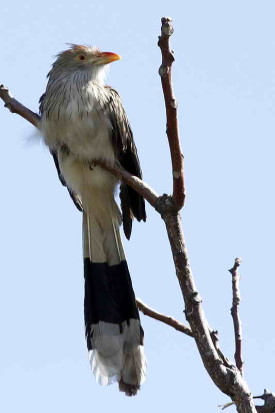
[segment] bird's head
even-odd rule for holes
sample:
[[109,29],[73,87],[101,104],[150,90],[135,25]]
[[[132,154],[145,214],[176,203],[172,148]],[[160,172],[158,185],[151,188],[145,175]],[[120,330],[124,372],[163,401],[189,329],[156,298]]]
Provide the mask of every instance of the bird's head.
[[102,52],[96,47],[87,46],[71,44],[69,49],[62,52],[58,54],[56,60],[53,64],[53,67],[49,75],[50,76],[61,71],[69,73],[83,72],[90,75],[91,79],[99,80],[103,79],[107,68],[107,65],[112,62],[122,58],[117,54],[109,52]]

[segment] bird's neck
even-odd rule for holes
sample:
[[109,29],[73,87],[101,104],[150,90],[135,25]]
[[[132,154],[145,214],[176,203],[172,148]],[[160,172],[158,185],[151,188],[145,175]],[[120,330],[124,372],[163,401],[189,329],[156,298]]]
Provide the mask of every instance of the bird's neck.
[[98,76],[94,77],[90,72],[80,71],[61,73],[56,71],[49,74],[49,79],[47,87],[46,94],[43,105],[43,111],[47,118],[58,118],[70,116],[74,113],[79,112],[79,108],[83,108],[84,104],[86,111],[90,110],[100,102],[106,101],[107,97],[107,91],[102,77]]
[[91,69],[80,70],[76,70],[73,68],[68,68],[65,72],[63,67],[55,66],[53,67],[48,76],[49,78],[48,86],[54,85],[55,88],[58,84],[62,88],[71,87],[84,88],[93,83],[99,86],[104,87],[104,82],[107,70],[107,65],[103,66],[96,66]]

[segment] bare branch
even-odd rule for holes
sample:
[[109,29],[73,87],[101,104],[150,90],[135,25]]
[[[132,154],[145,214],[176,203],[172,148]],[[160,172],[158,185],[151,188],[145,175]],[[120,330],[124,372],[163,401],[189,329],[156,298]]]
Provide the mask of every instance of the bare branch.
[[174,261],[177,276],[185,304],[185,313],[195,339],[201,358],[206,369],[211,378],[219,389],[230,397],[234,402],[239,413],[256,413],[256,411],[251,393],[246,383],[242,377],[238,369],[234,366],[228,365],[225,358],[212,339],[207,320],[206,320],[201,302],[201,298],[195,284],[192,274],[183,233],[180,214],[175,211],[174,200],[166,195],[164,195],[158,199],[157,208],[165,222]]
[[36,127],[38,127],[40,116],[29,109],[20,103],[20,102],[13,98],[13,97],[9,91],[10,90],[3,85],[0,85],[0,97],[5,103],[5,107],[7,107],[12,113],[16,113],[24,118],[31,123]]
[[237,368],[240,370],[241,374],[243,374],[243,370],[242,347],[242,326],[240,317],[239,312],[239,306],[241,298],[240,295],[240,288],[239,284],[240,276],[238,269],[241,263],[241,259],[236,257],[234,265],[229,271],[232,276],[232,288],[233,298],[232,303],[231,314],[233,319],[235,339],[235,355],[234,355]]
[[[259,405],[255,406],[258,413],[275,413],[275,394],[270,392],[265,389],[263,395],[259,396],[253,396],[253,399],[260,399],[264,400],[264,405]],[[232,402],[217,406],[222,408],[222,410],[223,410],[233,405],[234,403],[235,402]]]
[[145,315],[162,322],[191,337],[193,337],[193,334],[191,330],[188,326],[186,326],[177,320],[171,317],[158,312],[153,309],[149,307],[139,299],[137,298],[136,297],[136,302],[139,310]]
[[256,406],[257,412],[260,413],[275,413],[275,394],[265,389],[264,392],[264,394],[260,396],[254,396],[254,399],[259,398],[263,400],[264,400],[264,405],[262,405]]
[[173,52],[170,48],[169,40],[174,31],[171,18],[163,17],[161,21],[162,22],[161,31],[161,36],[159,36],[158,45],[160,47],[162,55],[162,63],[159,69],[159,73],[161,80],[166,109],[167,125],[167,130],[166,130],[170,148],[173,176],[173,200],[178,209],[181,209],[184,204],[185,196],[184,174],[183,157],[180,143],[177,113],[177,102],[174,95],[172,84],[172,64],[174,60]]
[[221,350],[219,341],[218,336],[218,332],[217,330],[214,330],[210,331],[211,338],[215,347],[216,351],[217,351],[220,357],[223,362],[224,366],[231,368],[233,363],[228,359],[225,357]]
[[229,395],[236,405],[238,412],[256,412],[251,393],[247,385],[236,368],[229,365],[220,350],[216,348],[216,344],[212,339],[208,324],[202,308],[200,296],[196,288],[194,280],[192,275],[183,234],[180,215],[176,212],[183,206],[185,197],[184,173],[179,138],[177,116],[177,107],[173,93],[171,81],[171,67],[174,60],[173,54],[169,47],[169,39],[173,32],[173,29],[170,18],[163,18],[162,21],[161,35],[158,43],[162,52],[162,64],[159,71],[161,78],[166,108],[167,124],[167,134],[169,142],[174,180],[173,185],[173,198],[165,196],[159,198],[157,208],[165,222],[175,265],[177,275],[186,307],[186,317],[190,324],[199,351],[204,365],[210,376],[220,390]]
[[119,165],[117,164],[112,166],[105,163],[101,161],[97,161],[93,163],[99,164],[99,165],[107,170],[112,173],[128,185],[134,189],[150,203],[155,209],[159,196],[147,183],[137,177],[132,175]]

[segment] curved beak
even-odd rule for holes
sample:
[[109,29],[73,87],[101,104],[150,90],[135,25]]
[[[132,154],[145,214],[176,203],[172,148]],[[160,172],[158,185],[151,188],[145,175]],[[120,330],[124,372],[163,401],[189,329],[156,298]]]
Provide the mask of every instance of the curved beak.
[[100,53],[99,53],[97,58],[94,63],[98,65],[101,64],[107,64],[117,60],[119,60],[122,58],[117,54],[109,52],[102,52]]

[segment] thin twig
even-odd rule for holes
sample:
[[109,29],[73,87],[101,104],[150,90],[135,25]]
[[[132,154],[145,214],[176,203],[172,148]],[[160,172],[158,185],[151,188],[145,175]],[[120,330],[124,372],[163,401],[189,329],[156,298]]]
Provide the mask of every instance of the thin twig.
[[193,337],[193,334],[191,330],[188,326],[186,326],[177,320],[171,317],[158,312],[153,309],[149,307],[143,302],[140,299],[136,298],[136,302],[139,310],[145,315],[162,322],[191,337]]
[[8,108],[12,113],[16,113],[24,118],[35,126],[38,127],[39,121],[40,121],[40,117],[37,113],[33,112],[29,109],[23,105],[13,97],[9,91],[10,90],[3,85],[0,85],[0,98],[5,102],[4,106]]
[[114,165],[110,165],[100,161],[93,162],[98,164],[116,176],[134,189],[141,195],[155,208],[158,200],[159,196],[147,183],[137,177],[132,175],[119,165],[118,164]]
[[220,405],[217,406],[219,407],[223,410],[224,410],[229,407],[235,404],[234,402],[230,402]]
[[166,130],[170,148],[173,176],[173,200],[178,209],[181,209],[184,204],[185,196],[184,174],[183,157],[180,143],[177,113],[177,102],[174,95],[172,84],[172,63],[175,61],[173,52],[170,48],[169,40],[174,31],[171,18],[163,17],[161,21],[162,24],[161,29],[161,36],[159,36],[158,45],[160,47],[162,55],[162,63],[159,69],[159,73],[161,80],[166,109],[167,125],[167,130]]
[[233,363],[226,357],[224,355],[221,350],[220,345],[220,343],[218,337],[218,332],[219,331],[215,330],[210,331],[211,338],[216,350],[218,353],[225,366],[231,368]]
[[241,259],[236,257],[234,265],[229,271],[232,276],[232,291],[233,295],[231,313],[233,319],[235,339],[235,356],[234,354],[236,365],[242,375],[243,373],[243,368],[242,347],[242,326],[240,317],[239,312],[239,306],[241,298],[240,295],[240,288],[239,284],[240,276],[238,269],[241,263]]

